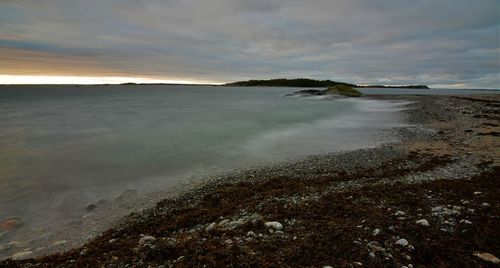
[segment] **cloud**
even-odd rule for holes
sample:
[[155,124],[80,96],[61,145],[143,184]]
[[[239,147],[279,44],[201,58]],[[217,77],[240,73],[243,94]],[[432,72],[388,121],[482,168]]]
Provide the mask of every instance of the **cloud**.
[[[500,25],[499,18],[500,2],[493,0],[466,1],[462,0],[433,1],[429,0],[405,1],[388,0],[374,1],[347,0],[341,1],[319,0],[304,1],[292,0],[208,0],[204,1],[186,0],[88,0],[84,1],[56,0],[0,0],[0,60],[15,67],[22,63],[22,68],[0,67],[0,72],[6,74],[50,71],[87,75],[105,74],[147,77],[178,77],[203,80],[226,81],[251,78],[292,77],[332,78],[357,83],[376,83],[385,79],[394,84],[427,83],[450,85],[462,84],[466,87],[500,87]],[[7,56],[11,49],[17,50],[16,58]]]

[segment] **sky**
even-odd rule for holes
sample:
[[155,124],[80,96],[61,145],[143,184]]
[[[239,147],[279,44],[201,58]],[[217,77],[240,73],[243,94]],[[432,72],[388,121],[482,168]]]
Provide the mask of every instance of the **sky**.
[[299,78],[330,79],[358,84],[427,84],[434,87],[457,88],[500,88],[500,0],[339,0],[151,0],[0,0],[0,83],[92,83],[147,82],[220,83],[250,79],[285,78]]

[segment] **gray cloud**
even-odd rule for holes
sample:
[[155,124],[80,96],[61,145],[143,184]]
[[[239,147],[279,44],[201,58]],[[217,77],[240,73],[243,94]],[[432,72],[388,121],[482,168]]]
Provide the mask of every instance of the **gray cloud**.
[[[10,64],[0,67],[0,73],[11,74],[22,69],[24,73],[60,72],[76,74],[91,74],[94,67],[96,74],[175,78],[226,81],[251,78],[294,77],[330,78],[356,83],[378,83],[382,81],[390,84],[427,83],[440,86],[455,85],[474,87],[500,88],[500,2],[496,0],[467,1],[463,0],[371,1],[349,0],[342,1],[320,0],[303,1],[293,0],[208,0],[204,1],[186,0],[88,0],[84,1],[56,0],[0,0],[0,60]],[[11,49],[16,49],[16,58],[11,56]]]

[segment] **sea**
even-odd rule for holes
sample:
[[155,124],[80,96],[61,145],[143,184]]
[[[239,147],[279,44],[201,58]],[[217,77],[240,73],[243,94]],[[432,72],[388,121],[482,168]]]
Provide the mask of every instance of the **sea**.
[[[404,111],[410,102],[402,101],[379,100],[372,98],[339,98],[286,96],[300,88],[196,86],[170,85],[113,85],[91,86],[52,85],[14,86],[2,85],[0,89],[0,223],[10,218],[18,219],[23,225],[13,230],[0,232],[0,246],[15,242],[22,248],[40,246],[33,241],[42,236],[49,242],[51,234],[59,232],[77,219],[93,214],[88,205],[107,201],[112,202],[125,193],[132,191],[143,194],[197,182],[207,177],[238,169],[298,159],[311,155],[378,146],[384,143],[397,141],[397,137],[387,134],[389,129],[405,125]],[[364,92],[376,94],[378,89],[363,89]],[[477,94],[477,92],[459,91],[464,94]],[[379,89],[384,93],[397,90]],[[434,91],[424,90],[424,95]],[[399,92],[411,92],[406,89]]]

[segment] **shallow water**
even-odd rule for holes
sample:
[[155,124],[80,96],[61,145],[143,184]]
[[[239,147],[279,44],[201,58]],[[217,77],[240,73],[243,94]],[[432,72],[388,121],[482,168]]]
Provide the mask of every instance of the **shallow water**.
[[85,206],[100,199],[112,199],[127,189],[135,189],[143,193],[177,185],[206,175],[232,169],[302,157],[307,155],[375,146],[392,140],[379,132],[404,123],[400,112],[408,103],[367,99],[339,99],[283,97],[284,94],[300,90],[296,88],[255,88],[188,86],[0,86],[0,221],[11,216],[21,217],[25,225],[0,239],[0,243],[29,240],[44,230],[59,228],[57,222],[67,222],[86,214]]

